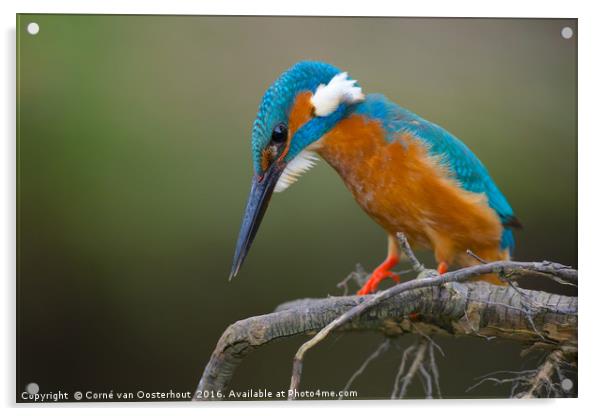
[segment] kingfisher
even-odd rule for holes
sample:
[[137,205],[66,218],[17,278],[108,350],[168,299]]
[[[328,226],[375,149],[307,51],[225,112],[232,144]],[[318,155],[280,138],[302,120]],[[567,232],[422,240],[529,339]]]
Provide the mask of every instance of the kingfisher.
[[[522,228],[510,205],[480,160],[463,142],[441,127],[399,106],[380,94],[365,94],[357,81],[350,78],[347,73],[328,63],[315,61],[301,61],[285,71],[264,93],[252,130],[251,147],[254,171],[251,188],[237,241],[230,279],[238,273],[247,255],[274,192],[284,191],[321,158],[334,168],[361,208],[388,234],[388,251],[385,261],[375,269],[357,295],[374,293],[383,279],[401,280],[392,270],[400,261],[401,253],[396,237],[397,232],[403,232],[413,248],[431,249],[438,264],[437,271],[443,275],[452,265],[469,266],[481,260],[490,261],[509,259],[514,247],[513,228]],[[486,275],[479,278],[494,284],[503,284],[496,275]]]

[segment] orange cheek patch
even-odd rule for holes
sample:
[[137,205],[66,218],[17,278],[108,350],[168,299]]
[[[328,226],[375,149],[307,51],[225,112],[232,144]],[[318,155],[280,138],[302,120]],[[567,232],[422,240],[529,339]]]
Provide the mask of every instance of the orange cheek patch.
[[287,154],[289,150],[292,138],[297,130],[304,124],[311,119],[314,109],[310,101],[313,94],[311,91],[305,91],[298,94],[293,105],[289,116],[288,133],[288,140],[285,148],[279,157],[281,161]]
[[313,106],[310,101],[313,94],[309,91],[304,91],[297,95],[289,116],[289,140],[300,127],[312,118]]

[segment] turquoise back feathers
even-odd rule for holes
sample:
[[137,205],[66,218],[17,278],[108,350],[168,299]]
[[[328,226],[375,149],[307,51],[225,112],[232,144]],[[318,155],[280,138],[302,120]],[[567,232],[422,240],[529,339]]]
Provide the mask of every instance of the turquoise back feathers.
[[510,227],[518,225],[513,210],[505,197],[496,185],[483,164],[471,150],[461,141],[441,127],[424,119],[408,110],[400,107],[380,94],[369,94],[363,103],[358,104],[354,112],[363,115],[368,118],[380,120],[388,135],[388,140],[393,140],[401,133],[407,133],[424,142],[429,150],[430,154],[438,156],[442,162],[448,166],[463,189],[476,193],[483,193],[487,196],[489,205],[498,215],[501,221],[505,225],[501,241],[501,247],[512,251],[514,247],[514,237]]

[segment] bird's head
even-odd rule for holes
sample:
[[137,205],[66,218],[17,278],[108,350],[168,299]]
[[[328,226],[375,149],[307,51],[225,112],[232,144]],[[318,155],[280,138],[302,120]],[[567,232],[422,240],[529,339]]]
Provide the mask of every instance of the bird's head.
[[329,64],[321,62],[300,62],[283,73],[266,91],[261,102],[252,132],[252,151],[254,170],[251,188],[236,247],[230,278],[237,274],[249,250],[270,200],[272,193],[283,191],[303,173],[313,166],[316,157],[312,151],[312,145],[344,118],[348,115],[353,105],[365,98],[361,90],[354,80],[349,79],[346,73]]

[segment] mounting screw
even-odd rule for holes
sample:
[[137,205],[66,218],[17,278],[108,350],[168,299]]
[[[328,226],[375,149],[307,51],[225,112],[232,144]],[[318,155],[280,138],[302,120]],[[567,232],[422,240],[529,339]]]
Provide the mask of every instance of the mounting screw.
[[33,395],[38,393],[39,391],[39,385],[36,383],[32,382],[28,384],[27,384],[25,389],[28,394],[32,394]]
[[572,28],[567,26],[567,27],[562,28],[561,32],[561,36],[565,39],[571,39],[573,36],[573,30]]
[[27,32],[32,35],[35,35],[39,33],[40,28],[38,24],[34,22],[32,22],[27,25]]

